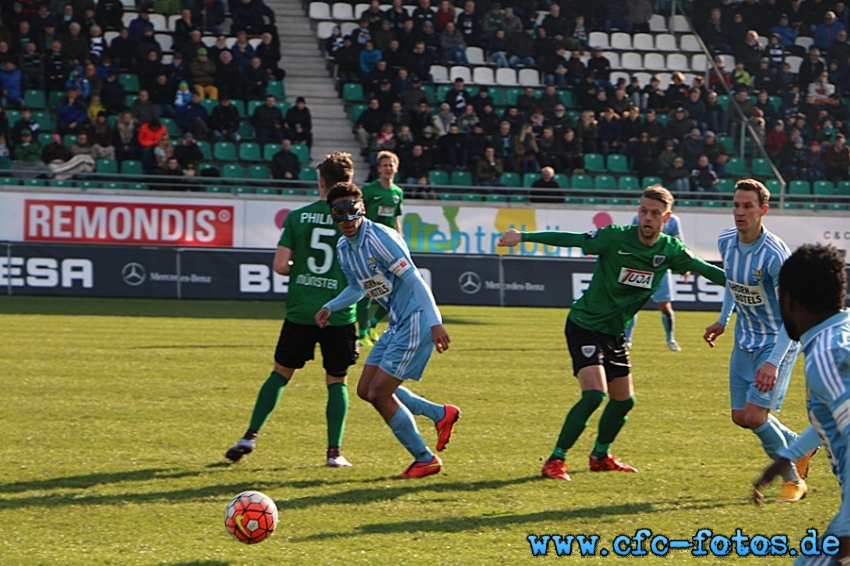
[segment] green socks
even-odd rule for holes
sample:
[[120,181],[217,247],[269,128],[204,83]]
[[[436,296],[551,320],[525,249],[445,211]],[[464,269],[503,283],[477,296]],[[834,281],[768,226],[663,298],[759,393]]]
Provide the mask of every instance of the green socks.
[[284,376],[276,371],[272,371],[270,375],[260,389],[248,429],[259,432],[276,406],[288,381]]
[[374,328],[378,325],[378,323],[386,317],[388,313],[384,308],[379,305],[378,304],[374,314],[370,321],[370,326]]
[[328,390],[328,398],[326,410],[328,439],[328,447],[337,448],[341,446],[349,404],[349,395],[346,383],[332,383],[327,386]]
[[598,459],[605,458],[609,453],[609,448],[622,428],[628,420],[627,413],[635,406],[635,397],[632,397],[624,401],[612,400],[609,401],[600,419],[597,439],[592,454],[593,457]]
[[592,414],[600,405],[607,395],[604,391],[597,390],[582,391],[582,397],[572,408],[567,415],[555,448],[549,459],[564,459],[566,455],[567,450],[569,450],[587,426],[589,419]]

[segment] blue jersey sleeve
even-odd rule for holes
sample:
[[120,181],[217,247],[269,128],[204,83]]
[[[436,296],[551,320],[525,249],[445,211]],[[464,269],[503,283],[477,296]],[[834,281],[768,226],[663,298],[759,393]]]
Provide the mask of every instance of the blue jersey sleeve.
[[365,296],[365,292],[362,288],[355,274],[343,259],[340,253],[340,266],[347,280],[348,284],[339,295],[323,306],[334,312],[350,307],[356,303]]

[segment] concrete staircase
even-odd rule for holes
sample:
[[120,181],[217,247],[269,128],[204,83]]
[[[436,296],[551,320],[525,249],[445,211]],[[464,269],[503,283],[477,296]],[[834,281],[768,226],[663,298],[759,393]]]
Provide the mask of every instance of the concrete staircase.
[[359,145],[351,129],[351,122],[345,112],[344,105],[335,88],[334,80],[330,77],[324,56],[319,48],[315,30],[311,28],[310,23],[300,0],[266,0],[266,4],[275,11],[276,23],[281,40],[282,59],[279,65],[286,71],[285,88],[288,102],[294,104],[297,97],[303,96],[312,116],[314,144],[310,153],[314,164],[320,162],[326,154],[336,151],[345,151],[351,153],[355,162],[355,183],[362,184],[368,175],[368,167],[359,154]]

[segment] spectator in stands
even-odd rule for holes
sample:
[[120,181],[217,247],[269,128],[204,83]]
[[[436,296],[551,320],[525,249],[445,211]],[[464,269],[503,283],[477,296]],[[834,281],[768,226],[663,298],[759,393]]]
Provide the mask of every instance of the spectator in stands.
[[47,86],[50,91],[59,90],[63,89],[69,75],[72,66],[71,62],[65,55],[62,50],[62,44],[59,40],[52,42],[50,51],[45,59],[45,64],[47,80]]
[[670,108],[676,108],[684,105],[683,103],[688,100],[688,88],[685,82],[684,74],[678,71],[672,74],[671,78],[671,82],[665,93],[665,107]]
[[522,33],[525,26],[521,18],[518,17],[511,6],[506,6],[504,10],[504,15],[502,27],[505,31],[508,38],[512,37],[515,33]]
[[466,135],[460,132],[457,123],[452,122],[443,136],[439,139],[441,154],[441,162],[444,167],[454,170],[464,170],[468,168],[468,149],[466,145]]
[[201,0],[194,5],[201,6],[197,19],[203,23],[203,30],[208,33],[215,34],[220,34],[221,27],[225,20],[225,6],[223,0]]
[[113,144],[113,132],[107,119],[107,112],[101,111],[97,116],[92,126],[90,139],[95,152],[95,156],[98,160],[101,158],[116,159],[116,149]]
[[781,78],[778,71],[775,67],[771,66],[771,62],[769,58],[763,57],[759,64],[759,68],[753,77],[753,86],[756,91],[764,91],[769,94],[777,94],[781,87]]
[[632,33],[636,33],[641,32],[645,33],[649,32],[649,22],[653,15],[653,8],[648,0],[626,0],[627,10],[626,20],[631,26]]
[[139,133],[137,130],[137,123],[130,111],[123,111],[118,116],[113,132],[113,144],[115,148],[116,160],[120,162],[129,159],[136,159],[140,158]]
[[139,92],[138,96],[131,106],[130,111],[137,122],[141,124],[146,123],[159,116],[158,111],[154,103],[150,100],[148,91],[143,89]]
[[[183,58],[184,62],[190,62],[196,59],[200,49],[207,49],[201,38],[202,37],[201,30],[196,28],[189,31],[189,40],[183,43],[182,43],[180,47],[175,49],[175,53],[181,53]],[[215,48],[218,44],[218,39],[211,49]],[[210,55],[210,50],[207,50],[207,54]]]
[[582,173],[584,172],[583,150],[581,140],[575,135],[575,131],[571,128],[567,128],[558,142],[557,147],[559,162],[559,166],[558,171],[565,174]]
[[155,83],[158,75],[166,72],[164,66],[161,62],[160,56],[156,50],[150,50],[145,54],[143,59],[138,64],[136,73],[139,80],[140,87],[146,90],[150,89]]
[[477,162],[484,157],[485,149],[490,144],[490,140],[480,124],[476,124],[470,133],[466,133],[466,147],[468,151],[468,166],[472,171],[477,166]]
[[481,25],[481,36],[482,40],[487,40],[496,33],[496,31],[503,28],[504,15],[501,4],[498,2],[493,2],[490,6],[489,10],[484,16]]
[[479,116],[479,124],[481,125],[484,132],[487,136],[493,136],[498,132],[501,120],[495,112],[495,106],[487,103],[483,108],[481,113]]
[[216,63],[216,68],[213,76],[215,84],[218,90],[218,98],[225,94],[232,99],[244,100],[245,96],[245,78],[242,72],[235,62],[234,56],[228,51],[224,51],[219,56],[219,62]]
[[509,41],[504,29],[498,29],[485,40],[488,62],[495,64],[497,68],[509,68],[510,64],[508,59]]
[[311,148],[313,143],[312,126],[312,120],[310,111],[306,105],[306,101],[304,97],[297,97],[295,105],[288,109],[285,118],[285,136],[295,143],[300,143],[305,144]]
[[403,157],[409,155],[416,140],[411,132],[410,127],[406,124],[397,125],[393,124],[394,131],[396,131],[396,154]]
[[209,140],[211,133],[209,127],[209,115],[206,109],[201,103],[202,98],[196,91],[192,96],[190,103],[181,108],[175,109],[175,121],[183,133],[191,132],[196,139]]
[[68,148],[63,145],[61,137],[58,133],[51,136],[51,142],[44,146],[41,155],[41,159],[50,169],[55,175],[55,179],[66,179],[77,173],[90,172],[94,170],[95,164],[95,160],[88,155],[83,154],[74,156]]
[[828,62],[837,62],[839,69],[846,69],[850,60],[850,44],[848,44],[847,39],[848,35],[846,30],[842,30],[838,32],[836,42],[829,48],[827,55]]
[[233,62],[242,74],[246,71],[255,52],[254,49],[248,41],[246,32],[243,30],[237,33],[237,40],[233,45],[229,51],[233,58]]
[[98,0],[96,10],[96,15],[97,21],[101,23],[107,30],[118,30],[122,28],[122,18],[124,10],[123,3],[119,0]]
[[674,156],[670,165],[662,170],[662,179],[665,186],[672,192],[677,195],[691,191],[691,170],[685,167],[683,158],[679,156]]
[[76,133],[87,124],[88,120],[85,104],[80,97],[80,91],[73,87],[68,89],[66,96],[57,110],[56,121],[57,131],[62,134]]
[[648,133],[640,131],[637,143],[633,144],[630,148],[628,156],[631,160],[631,167],[639,177],[654,176],[658,173],[658,149],[656,144],[651,141]]
[[379,50],[375,49],[373,42],[370,40],[366,41],[363,49],[359,55],[359,71],[364,75],[368,75],[371,71],[377,67],[378,63],[382,58],[382,54]]
[[679,106],[672,112],[665,131],[665,138],[671,140],[677,145],[683,141],[690,131],[697,126],[696,122],[692,120],[688,117],[687,112],[684,107]]
[[411,129],[411,131],[415,138],[419,138],[422,134],[423,130],[426,126],[430,127],[431,123],[430,107],[428,103],[427,98],[423,95],[419,100],[414,109],[408,113],[407,122]]
[[258,142],[262,145],[269,143],[280,143],[284,136],[285,122],[283,114],[281,110],[277,105],[276,97],[272,94],[268,94],[265,99],[265,104],[257,106],[251,119],[252,124],[255,130]]
[[20,69],[22,81],[22,87],[24,90],[31,89],[45,90],[45,78],[44,74],[45,68],[41,55],[36,50],[36,42],[28,42],[18,60],[18,68]]
[[238,142],[240,138],[238,132],[241,120],[237,108],[231,102],[230,98],[225,96],[220,99],[219,104],[213,110],[210,117],[209,123],[212,134],[213,141],[228,141],[234,143]]
[[204,158],[203,154],[192,133],[185,133],[180,139],[177,146],[175,147],[173,157],[176,158],[181,167],[185,171],[189,171],[193,174],[197,171],[198,167]]
[[181,17],[176,20],[173,36],[173,48],[176,50],[180,50],[183,45],[190,42],[190,33],[192,30],[200,27],[193,20],[193,15],[191,10],[187,8],[181,9]]
[[359,52],[354,46],[350,37],[345,35],[343,46],[335,52],[334,57],[337,67],[337,74],[341,85],[349,82],[358,82],[360,75]]
[[815,81],[826,69],[825,64],[820,60],[821,52],[817,47],[812,46],[809,52],[808,58],[803,60],[798,71],[798,83],[803,90],[807,89],[809,84]]
[[390,41],[395,38],[395,32],[392,30],[391,23],[385,20],[383,20],[378,23],[371,24],[371,39],[376,49],[382,53],[385,58],[385,56],[390,44]]
[[619,116],[609,107],[602,112],[597,127],[599,137],[598,146],[599,152],[606,156],[612,153],[622,153],[622,149],[621,145],[622,139],[622,134]]
[[421,135],[416,141],[422,145],[424,154],[427,155],[434,165],[439,166],[440,164],[440,151],[439,140],[434,134],[433,128],[430,126],[426,126],[422,131]]
[[602,4],[604,11],[605,17],[603,30],[607,33],[612,33],[616,28],[624,31],[629,34],[633,33],[633,24],[627,20],[628,12],[628,8],[626,0],[603,0]]
[[424,152],[421,143],[414,143],[411,154],[405,157],[401,164],[400,176],[406,184],[417,185],[416,194],[417,198],[436,198],[436,194],[430,185],[432,184],[428,176],[429,172],[434,166],[431,160]]
[[699,89],[693,89],[688,94],[687,99],[676,105],[684,108],[688,117],[696,122],[699,129],[703,131],[708,128],[706,118],[706,106],[702,99],[702,91]]
[[174,156],[174,148],[171,143],[170,137],[167,133],[162,135],[153,149],[153,153],[155,165],[155,168],[160,168],[164,167],[168,159]]
[[765,49],[765,54],[769,59],[771,67],[775,69],[778,74],[781,69],[782,65],[785,61],[786,53],[787,55],[786,48],[782,45],[778,34],[771,34],[768,39],[768,44]]
[[217,67],[208,57],[208,53],[206,48],[202,48],[197,50],[197,57],[189,63],[188,71],[193,84],[194,91],[202,98],[210,98],[214,100],[218,100],[218,89],[215,84],[215,75]]
[[419,0],[417,8],[413,11],[412,18],[414,25],[414,29],[420,32],[424,30],[426,22],[431,24],[433,30],[436,22],[436,14],[431,5],[430,0]]
[[447,92],[444,98],[444,103],[448,104],[450,109],[455,115],[459,115],[464,111],[466,107],[472,104],[473,98],[471,94],[466,90],[464,81],[462,77],[457,77],[454,81],[452,89]]
[[612,108],[616,114],[621,115],[629,111],[632,105],[631,101],[627,96],[625,88],[616,88],[613,93],[613,98],[608,101],[608,107]]
[[406,9],[404,8],[402,0],[392,0],[392,6],[384,12],[384,19],[390,22],[392,27],[396,31],[400,31],[404,26],[404,22],[412,20]]
[[566,193],[563,189],[558,181],[554,178],[555,172],[552,167],[547,166],[540,169],[540,178],[536,179],[531,185],[530,196],[529,201],[535,203],[562,203]]
[[499,158],[507,169],[514,172],[517,170],[514,158],[515,154],[514,147],[514,136],[511,130],[511,124],[506,121],[499,122],[499,128],[497,132],[491,136],[491,142],[495,151],[495,156]]
[[135,42],[139,42],[145,30],[149,30],[154,31],[154,27],[150,20],[148,12],[143,10],[139,12],[136,18],[131,21],[128,27],[129,39]]
[[728,112],[722,107],[718,101],[718,94],[712,90],[707,92],[705,104],[705,122],[708,129],[725,134],[728,130]]
[[559,138],[567,128],[572,126],[572,120],[567,116],[565,107],[563,103],[559,103],[554,107],[554,111],[552,116],[546,119],[545,125],[552,127],[554,135]]
[[845,136],[839,132],[835,137],[834,142],[826,149],[824,157],[824,179],[828,180],[837,185],[841,181],[848,180],[848,169],[850,169],[850,148],[845,143]]
[[475,125],[477,125],[480,121],[475,111],[475,107],[471,104],[468,104],[457,119],[458,127],[461,133],[467,134],[471,133]]
[[782,156],[788,142],[788,137],[784,130],[784,124],[782,120],[776,120],[772,129],[766,134],[765,147],[769,159],[775,163],[779,162]]
[[523,33],[516,33],[508,39],[508,48],[507,53],[509,65],[514,69],[527,68],[532,68],[535,66],[534,51],[534,31],[533,26],[528,26]]
[[445,25],[443,30],[440,35],[441,54],[443,58],[453,64],[465,66],[470,65],[466,55],[466,47],[463,36],[456,28],[454,22],[450,21]]
[[694,128],[687,137],[686,137],[678,144],[678,153],[684,160],[685,167],[689,169],[694,169],[697,165],[698,160],[702,154],[703,143],[700,139],[700,129]]
[[476,6],[474,0],[465,0],[463,7],[463,11],[457,16],[456,23],[457,27],[463,35],[466,45],[471,46],[482,46],[480,37],[481,33],[481,28],[480,19],[475,13]]
[[516,164],[516,172],[522,175],[531,172],[538,172],[540,168],[540,164],[536,157],[539,152],[539,147],[537,144],[537,137],[533,131],[532,125],[528,123],[524,123],[520,127],[519,131],[514,138],[513,142],[514,148],[514,161]]
[[561,15],[561,7],[559,3],[554,2],[549,5],[549,12],[544,18],[540,26],[545,29],[548,36],[553,37],[557,35],[568,37],[569,33],[570,23]]
[[729,33],[721,16],[721,8],[712,8],[709,19],[702,28],[702,37],[712,55],[716,55],[720,53],[733,53],[732,47],[729,43]]
[[448,133],[449,127],[452,124],[456,122],[457,118],[451,109],[449,103],[445,102],[440,105],[440,111],[432,117],[431,124],[437,137],[441,137]]
[[[245,73],[244,79],[245,87],[244,93],[247,100],[260,100],[264,98],[268,87],[269,77],[268,71],[262,67],[262,63],[259,57],[255,56],[251,60],[250,66]],[[220,92],[220,99],[226,93]]]
[[112,63],[117,69],[125,71],[131,71],[135,70],[137,65],[138,41],[131,39],[128,28],[121,28],[118,36],[111,40],[109,51]]
[[586,110],[581,113],[580,120],[576,128],[576,137],[578,137],[582,145],[582,153],[598,153],[599,145],[598,123],[592,110]]
[[236,33],[241,30],[250,35],[258,36],[265,32],[270,32],[274,38],[277,33],[275,25],[275,12],[261,0],[241,0],[231,9],[231,15],[232,21],[230,33]]
[[0,105],[6,108],[10,107],[19,108],[22,104],[22,74],[13,60],[7,60],[0,71]]
[[378,98],[371,98],[369,102],[369,106],[362,112],[356,123],[356,133],[361,146],[361,154],[366,156],[373,140],[379,135],[381,128],[386,122],[386,111],[380,108],[380,104]]
[[824,15],[823,22],[817,25],[813,33],[814,46],[822,50],[827,51],[830,49],[837,39],[837,34],[841,31],[846,31],[845,25],[837,20],[835,13],[831,11],[827,11]]
[[478,185],[488,187],[505,187],[504,183],[500,182],[504,171],[502,160],[497,157],[494,148],[488,147],[485,151],[484,159],[480,160],[476,166],[475,177]]
[[809,147],[807,158],[807,164],[806,179],[810,184],[822,178],[824,170],[824,165],[823,160],[822,149],[819,142],[813,141]]
[[33,133],[28,129],[23,129],[20,134],[20,142],[15,145],[13,152],[13,160],[26,163],[34,163],[40,160],[42,148],[38,142],[33,140]]
[[691,170],[691,190],[698,193],[720,193],[717,186],[718,176],[710,164],[707,156],[701,155],[698,159],[697,165]]
[[271,170],[272,178],[280,180],[295,181],[299,179],[301,169],[299,159],[292,151],[292,142],[285,137],[281,143],[281,149],[273,156],[271,164]]
[[85,36],[81,35],[81,25],[73,21],[69,26],[67,35],[64,36],[62,40],[63,51],[65,55],[77,65],[81,64],[86,61],[89,55],[88,42]]
[[833,96],[836,91],[836,86],[830,83],[827,71],[823,71],[816,79],[807,86],[807,93],[813,97],[814,104],[819,105],[827,105],[834,104],[834,100]]
[[726,167],[729,157],[727,150],[722,144],[718,143],[714,132],[709,130],[705,134],[702,149],[702,153],[707,156],[712,167],[719,177],[726,177]]
[[731,88],[737,91],[740,89],[749,90],[752,85],[752,78],[749,72],[746,70],[744,61],[739,58],[736,62],[735,68],[729,76],[731,84]]
[[11,168],[12,158],[12,153],[6,139],[5,135],[0,134],[0,171],[7,171]]
[[76,138],[69,148],[71,153],[73,156],[80,155],[86,155],[95,161],[99,158],[94,147],[90,142],[88,138],[88,134],[85,132],[81,132],[76,137]]

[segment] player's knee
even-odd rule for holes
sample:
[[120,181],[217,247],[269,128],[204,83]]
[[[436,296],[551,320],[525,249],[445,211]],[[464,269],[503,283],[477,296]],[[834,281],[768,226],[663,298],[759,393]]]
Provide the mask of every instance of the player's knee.
[[600,406],[607,396],[606,392],[599,390],[587,390],[582,393],[582,399],[593,412]]
[[745,429],[750,428],[747,423],[747,418],[746,420],[745,415],[737,412],[732,412],[731,419],[735,425]]
[[620,406],[623,413],[627,413],[633,409],[636,404],[636,398],[633,396],[628,399],[621,401],[616,401]]
[[357,388],[357,394],[360,399],[367,402],[371,403],[369,395],[369,387],[365,385],[361,381]]
[[764,425],[767,420],[766,416],[760,413],[745,413],[744,418],[745,427],[754,430],[759,428]]

